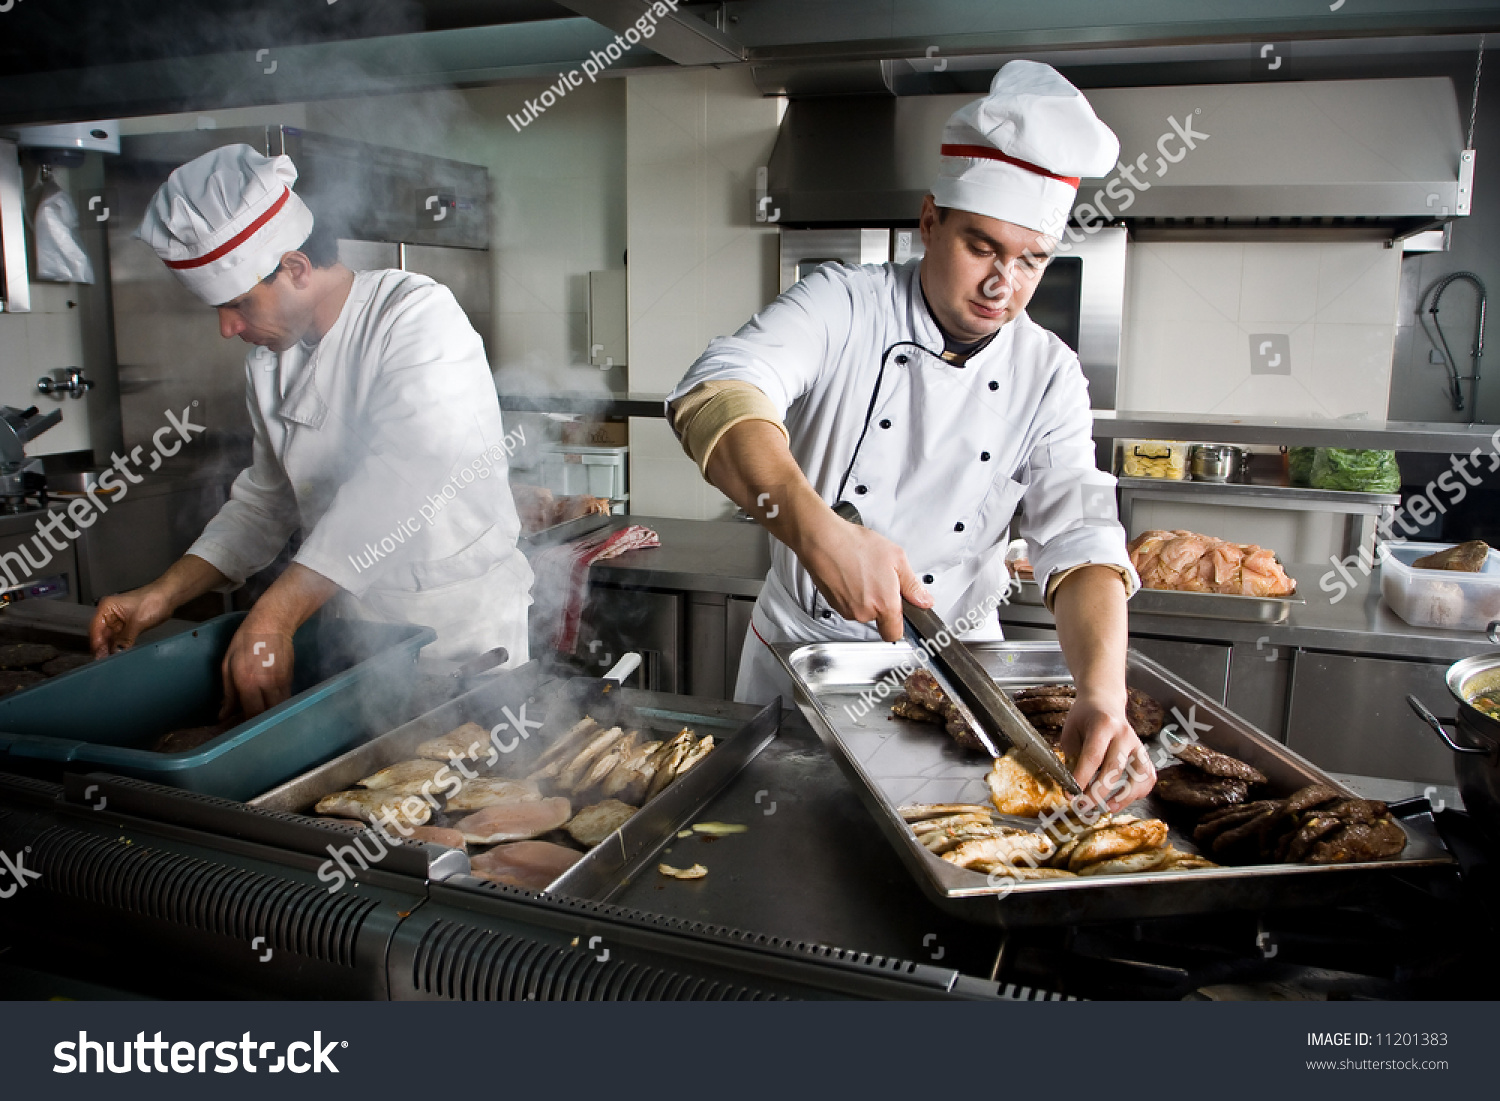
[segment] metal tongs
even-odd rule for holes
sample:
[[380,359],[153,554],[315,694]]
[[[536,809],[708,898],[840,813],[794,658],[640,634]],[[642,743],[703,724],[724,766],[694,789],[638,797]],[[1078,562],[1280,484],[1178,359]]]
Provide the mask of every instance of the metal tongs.
[[[1071,795],[1083,794],[1078,781],[1010,699],[935,612],[918,607],[903,598],[903,616],[919,649],[927,651],[949,681],[951,701],[971,727],[988,753],[996,759],[1004,754],[996,744],[995,736],[1015,749],[1028,768],[1055,781]],[[857,508],[847,501],[834,506],[835,513],[850,523],[864,526]],[[940,638],[949,639],[946,645],[940,643]]]

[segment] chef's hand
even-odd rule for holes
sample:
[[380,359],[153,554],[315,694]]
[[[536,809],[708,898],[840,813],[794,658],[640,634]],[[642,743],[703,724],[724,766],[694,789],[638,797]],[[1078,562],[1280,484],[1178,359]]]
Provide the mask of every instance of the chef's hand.
[[294,659],[292,634],[273,627],[262,627],[252,622],[253,616],[247,618],[233,637],[221,665],[224,691],[224,702],[218,717],[221,721],[241,710],[250,719],[290,697]]
[[875,622],[883,640],[895,642],[904,635],[902,597],[925,609],[932,606],[932,598],[912,570],[901,547],[870,529],[844,521],[824,504],[825,517],[819,517],[813,534],[800,542],[799,557],[817,587],[832,608],[845,619],[863,623]]
[[95,659],[101,659],[113,653],[133,647],[141,634],[167,620],[175,609],[175,605],[168,596],[152,584],[129,592],[108,596],[101,600],[90,625],[89,636],[91,651]]
[[154,581],[130,592],[108,596],[101,600],[90,626],[90,646],[94,657],[99,660],[114,652],[132,647],[140,634],[165,621],[182,605],[210,591],[228,584],[230,580],[205,560],[187,553]]
[[1116,813],[1148,793],[1155,784],[1155,771],[1141,742],[1125,718],[1122,699],[1116,707],[1112,701],[1098,701],[1081,692],[1069,713],[1062,732],[1061,746],[1066,757],[1078,759],[1072,773],[1095,805]]

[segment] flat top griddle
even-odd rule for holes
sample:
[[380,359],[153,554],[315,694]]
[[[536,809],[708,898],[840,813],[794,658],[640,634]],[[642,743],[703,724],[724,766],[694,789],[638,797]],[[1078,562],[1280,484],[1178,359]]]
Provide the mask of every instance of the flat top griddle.
[[[777,735],[780,706],[762,708],[619,688],[614,682],[590,678],[552,679],[542,677],[533,664],[498,675],[420,717],[249,801],[252,806],[311,816],[321,797],[350,787],[385,766],[414,757],[418,744],[472,721],[490,731],[502,722],[511,724],[491,737],[499,752],[493,765],[470,765],[482,775],[522,778],[555,739],[588,714],[604,728],[614,724],[638,730],[644,738],[675,736],[684,726],[715,737],[715,747],[699,764],[644,805],[621,828],[593,848],[548,888],[549,892],[605,902],[651,864],[652,859]],[[451,851],[432,865],[433,878],[467,877],[470,870],[467,855]],[[516,718],[543,724],[520,739],[513,730]],[[448,825],[470,812],[434,813],[432,825]]]

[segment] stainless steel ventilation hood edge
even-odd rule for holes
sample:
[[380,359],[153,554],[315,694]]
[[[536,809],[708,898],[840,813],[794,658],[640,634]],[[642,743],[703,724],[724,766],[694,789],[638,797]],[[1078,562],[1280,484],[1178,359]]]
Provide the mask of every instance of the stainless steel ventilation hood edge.
[[[1447,77],[1097,89],[1087,93],[1096,110],[1121,138],[1122,162],[1136,167],[1140,187],[1129,186],[1130,200],[1121,198],[1123,178],[1101,204],[1092,202],[1110,180],[1085,180],[1079,195],[1104,218],[1141,226],[1184,225],[1224,229],[1272,224],[1358,229],[1397,236],[1468,212],[1473,159],[1466,160],[1456,93]],[[972,96],[891,97],[875,95],[791,101],[769,164],[768,185],[785,225],[911,225],[938,169],[942,129],[949,115]]]

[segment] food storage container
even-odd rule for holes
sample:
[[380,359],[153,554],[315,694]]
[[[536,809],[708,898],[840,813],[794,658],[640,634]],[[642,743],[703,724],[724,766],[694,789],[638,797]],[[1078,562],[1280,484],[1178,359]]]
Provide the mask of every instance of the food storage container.
[[190,791],[238,800],[257,795],[301,772],[407,720],[416,704],[416,652],[436,637],[429,627],[336,619],[325,614],[307,621],[294,636],[294,673],[291,698],[192,750],[162,754],[149,748],[168,730],[214,723],[222,693],[221,660],[246,613],[220,616],[191,630],[96,661],[0,700],[0,759],[81,770],[99,769]]
[[1119,474],[1124,477],[1151,478],[1178,480],[1186,480],[1188,473],[1187,455],[1188,447],[1186,443],[1173,441],[1140,439],[1120,439]]
[[1471,572],[1414,568],[1411,564],[1417,559],[1448,548],[1452,544],[1407,542],[1386,545],[1387,554],[1381,567],[1381,591],[1386,602],[1404,621],[1415,626],[1483,632],[1488,623],[1500,617],[1500,551],[1491,548],[1481,571]]

